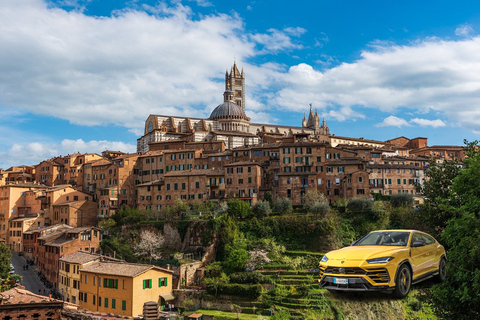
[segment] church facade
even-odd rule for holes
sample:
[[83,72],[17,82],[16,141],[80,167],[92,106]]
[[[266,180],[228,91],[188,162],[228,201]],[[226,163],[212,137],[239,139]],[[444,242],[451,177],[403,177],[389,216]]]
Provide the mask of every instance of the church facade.
[[311,104],[308,119],[305,115],[301,126],[284,126],[271,124],[251,123],[245,112],[245,74],[243,70],[240,72],[235,62],[229,71],[225,72],[225,82],[224,101],[214,109],[208,119],[162,115],[150,115],[145,122],[144,135],[137,140],[137,152],[144,153],[153,150],[152,145],[168,142],[202,143],[219,142],[224,145],[224,149],[233,149],[238,147],[262,145],[265,141],[270,141],[276,137],[281,139],[302,135],[318,141],[328,141],[329,129],[324,119],[321,126],[317,112],[313,112]]

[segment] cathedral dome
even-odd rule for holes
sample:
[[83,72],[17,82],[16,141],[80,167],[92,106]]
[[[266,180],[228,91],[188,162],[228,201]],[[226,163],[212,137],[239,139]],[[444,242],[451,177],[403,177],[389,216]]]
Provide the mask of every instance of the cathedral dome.
[[242,108],[235,103],[230,101],[225,101],[214,109],[211,114],[210,117],[211,120],[217,119],[224,118],[222,119],[229,118],[247,118]]

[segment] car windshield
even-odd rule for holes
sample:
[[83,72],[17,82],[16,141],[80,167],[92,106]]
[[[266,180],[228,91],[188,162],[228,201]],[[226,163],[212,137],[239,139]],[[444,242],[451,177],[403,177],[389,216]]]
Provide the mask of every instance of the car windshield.
[[411,232],[390,231],[385,232],[373,232],[367,235],[353,245],[358,246],[370,246],[374,245],[389,246],[407,246],[408,240]]

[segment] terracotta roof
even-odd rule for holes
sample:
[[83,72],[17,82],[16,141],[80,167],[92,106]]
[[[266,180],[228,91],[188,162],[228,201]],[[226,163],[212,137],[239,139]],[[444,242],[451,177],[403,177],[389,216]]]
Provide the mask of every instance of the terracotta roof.
[[27,304],[36,303],[57,302],[62,303],[62,301],[43,296],[35,294],[27,290],[15,287],[11,289],[0,293],[0,305],[13,304]]
[[50,246],[59,247],[65,244],[66,243],[72,242],[75,240],[71,238],[65,238],[61,237],[46,243],[45,246]]
[[173,273],[173,271],[161,268],[156,266],[130,263],[115,262],[107,261],[98,261],[100,262],[90,265],[86,266],[81,269],[82,272],[97,273],[99,274],[114,275],[130,277],[135,277],[148,271],[154,269],[160,271],[169,273]]
[[59,260],[63,262],[76,263],[83,264],[92,261],[101,259],[102,255],[94,254],[89,252],[83,251],[79,251],[65,256],[59,259]]
[[256,165],[261,166],[260,163],[251,161],[241,161],[239,162],[231,163],[223,165],[226,167],[235,166],[252,165]]

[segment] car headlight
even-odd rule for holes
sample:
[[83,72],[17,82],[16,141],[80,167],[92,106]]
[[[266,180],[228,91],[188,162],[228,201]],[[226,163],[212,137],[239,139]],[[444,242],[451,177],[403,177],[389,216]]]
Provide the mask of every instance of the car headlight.
[[367,262],[371,264],[380,263],[386,263],[394,259],[394,257],[382,257],[380,258],[375,258],[366,260]]
[[324,255],[321,260],[321,262],[327,262],[328,261],[328,257],[325,255]]

